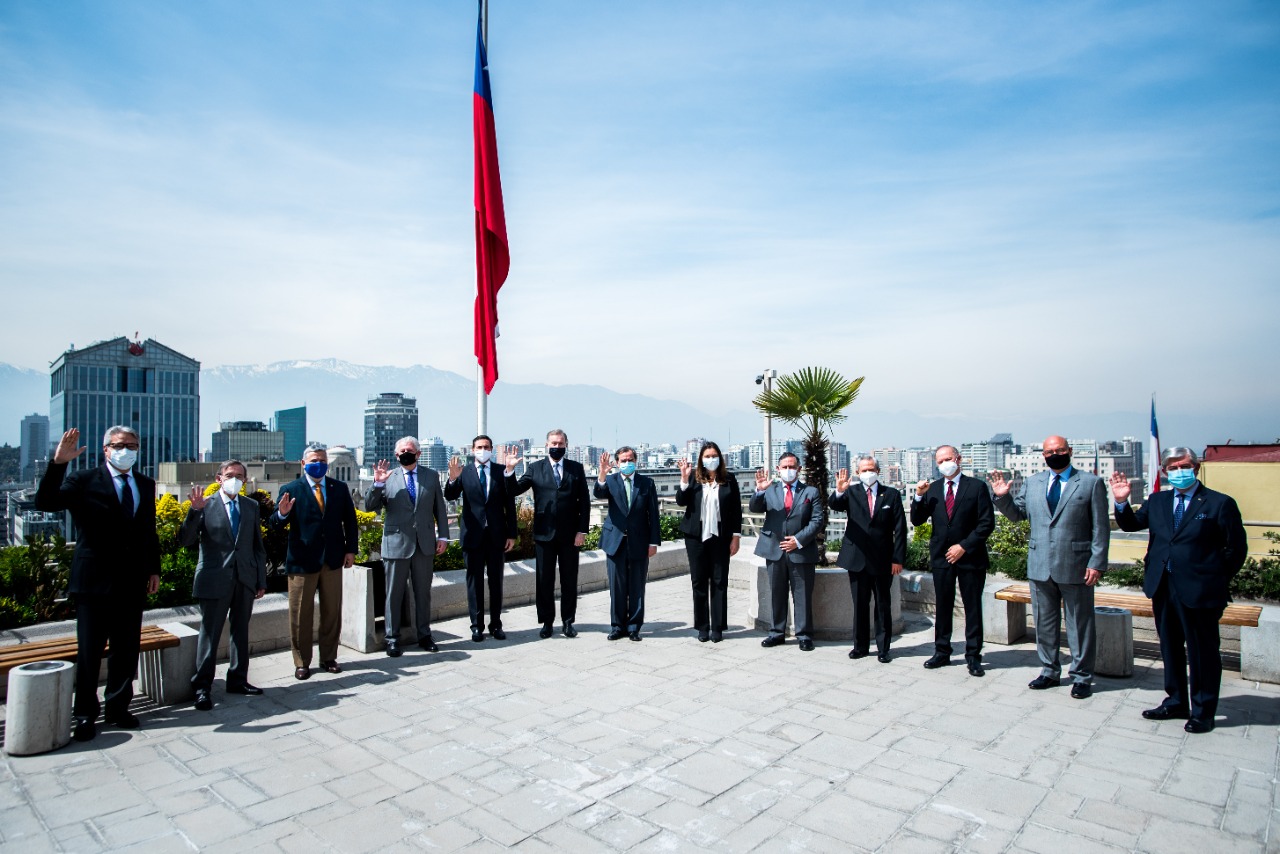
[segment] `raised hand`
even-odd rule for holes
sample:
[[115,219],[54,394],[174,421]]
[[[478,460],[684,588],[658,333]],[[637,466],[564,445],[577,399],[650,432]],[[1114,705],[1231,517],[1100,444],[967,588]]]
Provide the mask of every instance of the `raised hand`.
[[385,460],[378,460],[374,468],[374,483],[386,483],[390,473],[389,463]]
[[193,485],[190,492],[189,497],[192,509],[198,511],[202,511],[207,503],[207,499],[204,495],[203,491],[200,487]]
[[998,497],[1007,495],[1010,490],[1011,483],[1005,480],[1003,473],[997,471],[991,473],[988,478],[992,488],[994,495]]
[[916,487],[916,492],[917,496],[923,497],[926,493],[930,485],[928,480],[920,480]]
[[837,493],[844,493],[847,489],[850,483],[849,472],[845,467],[838,470],[836,477],[836,489]]
[[73,428],[64,433],[56,448],[53,458],[54,463],[62,464],[72,461],[84,452],[85,447],[78,447],[79,429]]
[[599,478],[602,482],[606,475],[612,467],[612,458],[608,451],[603,451],[599,459]]
[[686,483],[690,480],[693,469],[693,464],[686,459],[680,458],[677,462],[681,477],[682,483]]
[[521,459],[517,446],[512,445],[506,448],[504,455],[505,459],[505,474],[510,475],[514,474],[515,470]]
[[772,480],[770,473],[764,468],[759,468],[755,474],[756,491],[763,491],[771,484]]
[[1122,473],[1118,471],[1113,473],[1110,479],[1110,483],[1113,499],[1118,504],[1122,504],[1128,501],[1131,495],[1131,486],[1127,477]]
[[458,456],[454,456],[449,459],[447,476],[450,482],[455,481],[461,474],[463,470],[463,466],[461,460]]
[[287,518],[290,513],[295,502],[293,498],[288,492],[280,496],[277,506],[277,511],[281,518]]

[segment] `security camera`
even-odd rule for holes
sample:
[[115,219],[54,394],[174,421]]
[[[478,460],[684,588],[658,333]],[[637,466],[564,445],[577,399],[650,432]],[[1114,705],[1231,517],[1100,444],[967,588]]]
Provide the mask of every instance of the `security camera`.
[[755,382],[758,386],[759,385],[763,384],[764,378],[764,374],[756,375]]

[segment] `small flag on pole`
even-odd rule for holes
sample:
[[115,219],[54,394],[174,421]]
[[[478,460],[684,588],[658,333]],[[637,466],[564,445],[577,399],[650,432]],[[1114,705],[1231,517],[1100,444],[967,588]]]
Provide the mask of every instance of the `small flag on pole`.
[[473,97],[476,264],[477,268],[477,292],[475,304],[475,355],[483,373],[484,393],[490,393],[498,377],[496,342],[498,335],[497,295],[508,275],[510,262],[499,167],[495,125],[483,27],[483,5],[478,23],[474,93]]
[[1161,453],[1154,399],[1154,394],[1151,401],[1150,442],[1150,455],[1148,469],[1148,479],[1149,493],[1153,494],[1161,490],[1161,476],[1160,457]]

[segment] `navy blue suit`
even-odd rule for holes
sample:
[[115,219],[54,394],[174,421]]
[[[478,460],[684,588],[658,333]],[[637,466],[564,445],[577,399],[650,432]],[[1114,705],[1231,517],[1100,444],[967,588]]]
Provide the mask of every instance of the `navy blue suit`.
[[1192,717],[1211,720],[1216,713],[1221,680],[1219,621],[1229,599],[1229,583],[1242,566],[1247,554],[1246,535],[1238,507],[1233,498],[1198,484],[1188,502],[1179,527],[1174,529],[1175,490],[1156,492],[1138,509],[1129,504],[1114,513],[1118,526],[1125,531],[1150,530],[1145,566],[1144,592],[1151,598],[1163,659],[1167,705],[1188,709]]
[[513,496],[509,491],[503,467],[491,461],[485,468],[488,492],[481,485],[478,467],[474,464],[466,465],[458,478],[445,484],[444,495],[447,500],[464,499],[459,516],[471,626],[473,631],[483,631],[485,624],[485,583],[487,575],[490,608],[489,629],[500,628],[503,593],[503,574],[505,567],[505,541],[517,537],[517,522]]
[[608,509],[601,533],[601,548],[606,552],[611,602],[611,627],[613,631],[639,632],[644,622],[644,592],[647,576],[649,546],[660,544],[661,539],[656,488],[651,478],[637,473],[632,476],[631,499],[628,503],[624,479],[620,472],[607,476],[603,485],[597,480],[593,487],[594,498],[608,500]]
[[547,626],[554,622],[555,610],[554,599],[557,563],[559,567],[561,591],[561,617],[566,624],[575,621],[578,590],[579,547],[575,543],[577,535],[588,532],[590,516],[590,495],[584,468],[581,464],[567,459],[561,459],[562,479],[556,483],[552,460],[542,459],[529,464],[525,474],[517,479],[513,474],[507,478],[508,492],[514,497],[532,488],[534,500],[533,536],[535,543],[535,588],[537,620]]
[[906,522],[901,494],[895,488],[878,485],[873,511],[868,509],[867,489],[859,482],[847,487],[844,493],[832,492],[828,500],[829,509],[847,512],[846,528],[836,564],[848,571],[854,609],[853,630],[855,651],[869,653],[871,630],[871,602],[874,595],[877,652],[881,655],[888,654],[892,629],[892,566],[906,564]]

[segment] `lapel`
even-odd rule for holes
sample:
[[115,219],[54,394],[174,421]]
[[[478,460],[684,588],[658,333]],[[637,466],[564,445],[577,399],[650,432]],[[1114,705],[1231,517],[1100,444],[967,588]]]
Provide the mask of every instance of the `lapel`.
[[[610,490],[614,497],[615,501],[625,514],[629,515],[630,511],[630,507],[627,501],[625,483],[620,473],[614,473],[607,476],[607,481],[611,480]],[[633,481],[632,488],[633,499],[635,494],[635,485]]]
[[315,491],[304,477],[303,482],[304,489],[308,491],[310,495],[310,500],[316,510],[322,518],[327,512],[328,506],[328,478],[322,478],[320,483],[321,487],[321,494],[325,496],[325,503],[322,509]]
[[110,469],[106,462],[95,469],[100,482],[100,488],[105,489],[110,496],[114,499],[115,508],[122,518],[125,518],[123,505],[121,500],[121,496],[116,490],[116,473],[114,469]]
[[[1050,517],[1051,523],[1056,521],[1062,512],[1069,498],[1076,490],[1079,486],[1081,478],[1081,472],[1077,469],[1073,469],[1072,476],[1066,483],[1062,485],[1061,492],[1057,506]],[[1047,508],[1047,496],[1048,484],[1045,484],[1044,492],[1046,505]],[[1052,474],[1048,474],[1048,479],[1051,484],[1052,481]]]
[[207,526],[216,537],[226,542],[234,544],[234,540],[231,534],[230,521],[219,490],[219,492],[207,500],[208,509],[213,512],[206,513],[205,520]]
[[[1190,500],[1185,503],[1182,523],[1173,533],[1173,539],[1178,539],[1191,527],[1191,523],[1197,515],[1203,511],[1205,500],[1205,488],[1203,484],[1199,484]],[[1173,509],[1176,505],[1176,491],[1170,491],[1171,501],[1166,515],[1172,530]]]
[[867,503],[867,489],[860,482],[852,488],[861,512],[867,517],[869,524],[874,518],[874,513],[868,510]]

